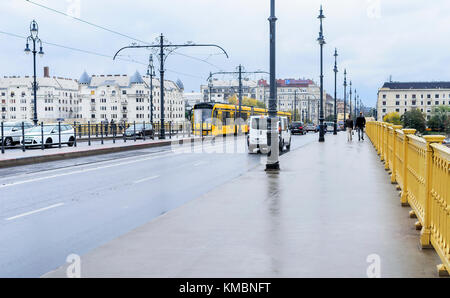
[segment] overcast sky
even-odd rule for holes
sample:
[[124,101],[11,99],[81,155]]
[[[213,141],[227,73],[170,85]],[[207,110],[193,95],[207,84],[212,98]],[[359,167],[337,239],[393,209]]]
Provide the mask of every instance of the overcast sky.
[[[393,81],[441,81],[450,79],[449,61],[450,34],[450,0],[423,1],[419,0],[276,0],[277,32],[277,78],[309,78],[319,81],[319,47],[316,41],[319,29],[318,14],[320,4],[324,5],[324,33],[327,44],[324,49],[325,90],[334,95],[333,48],[338,47],[338,96],[343,97],[343,69],[347,68],[348,75],[366,105],[375,105],[378,88],[392,75]],[[199,91],[199,84],[204,84],[210,71],[233,71],[239,63],[244,65],[246,70],[269,70],[269,0],[37,0],[32,0],[38,3],[143,41],[152,42],[162,32],[172,44],[192,41],[196,43],[215,43],[225,48],[229,55],[229,60],[216,49],[184,48],[168,58],[166,78],[174,80],[181,79],[187,91]],[[28,37],[30,20],[36,19],[39,25],[39,37],[45,42],[53,43],[111,56],[120,48],[136,41],[86,24],[35,5],[25,0],[0,0],[0,31]],[[148,50],[135,50],[124,52],[124,58],[140,62],[112,61],[113,58],[84,53],[44,44],[45,57],[38,60],[39,76],[43,66],[50,66],[51,75],[78,78],[85,69],[89,74],[131,74],[138,70],[144,75],[149,54]],[[0,33],[0,75],[32,75],[32,57],[24,55],[25,40]]]

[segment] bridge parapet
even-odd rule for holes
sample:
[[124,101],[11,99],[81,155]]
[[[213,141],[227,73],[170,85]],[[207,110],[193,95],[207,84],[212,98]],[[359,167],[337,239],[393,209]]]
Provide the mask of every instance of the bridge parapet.
[[366,132],[382,161],[384,161],[385,167],[391,174],[391,182],[398,184],[398,188],[401,192],[401,204],[412,208],[411,214],[418,218],[416,228],[421,230],[420,237],[420,244],[422,248],[434,247],[441,259],[443,264],[438,266],[439,275],[450,275],[450,149],[442,144],[446,136],[427,136],[421,137],[415,136],[416,129],[404,129],[400,126],[378,121],[367,122]]

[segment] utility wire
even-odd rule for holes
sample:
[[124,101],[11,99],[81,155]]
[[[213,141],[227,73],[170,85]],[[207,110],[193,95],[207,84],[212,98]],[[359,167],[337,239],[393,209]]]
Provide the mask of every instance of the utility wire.
[[150,44],[150,43],[143,41],[123,33],[110,29],[107,28],[103,26],[95,24],[77,17],[75,17],[63,12],[41,4],[35,2],[30,0],[25,0],[28,2],[35,5],[61,15],[74,19],[78,21],[89,25],[106,31],[127,38],[137,41],[141,43]]

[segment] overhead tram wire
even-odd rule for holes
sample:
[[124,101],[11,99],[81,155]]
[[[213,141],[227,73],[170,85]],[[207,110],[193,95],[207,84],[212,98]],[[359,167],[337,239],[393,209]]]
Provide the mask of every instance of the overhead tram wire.
[[105,30],[106,31],[132,40],[137,41],[141,43],[150,44],[150,43],[140,40],[131,36],[105,27],[100,25],[95,24],[77,17],[72,16],[66,13],[41,4],[35,2],[30,0],[24,0],[31,4],[35,5],[53,12],[70,18],[89,25],[99,29]]
[[[54,43],[48,42],[44,42],[42,43],[48,45],[75,51],[86,54],[102,57],[107,58],[109,59],[113,57],[113,56],[106,54],[91,51],[72,47]],[[165,69],[169,72],[177,74],[184,76],[192,77],[201,79],[205,78],[197,75],[180,72],[169,69]],[[142,65],[147,65],[147,63],[142,62],[135,60],[131,58],[124,58],[118,57],[117,59],[121,60],[122,61],[130,62]],[[2,31],[0,31],[0,34],[2,34],[18,38],[25,39],[25,37],[20,35],[8,32]]]

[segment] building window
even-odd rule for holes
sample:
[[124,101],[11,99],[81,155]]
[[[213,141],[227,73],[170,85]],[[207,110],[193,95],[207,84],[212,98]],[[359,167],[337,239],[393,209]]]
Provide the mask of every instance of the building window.
[[399,106],[400,104],[400,102],[398,101],[396,101],[396,105]]
[[412,96],[412,99],[416,99],[416,95],[414,93]]
[[383,99],[386,99],[386,94],[383,94]]
[[386,111],[385,107],[384,109],[383,107],[382,112],[385,113]]
[[396,98],[399,99],[400,97],[399,93],[398,95],[397,93]]
[[439,105],[439,101],[435,101],[435,105]]
[[381,103],[385,106],[386,105],[386,101],[384,101]]
[[439,98],[439,94],[435,94],[435,99],[438,99]]
[[414,99],[412,102],[413,107],[414,106],[416,105],[416,101]]
[[399,112],[400,112],[400,108],[399,110],[398,108],[394,111]]
[[427,98],[430,99],[431,97],[431,95],[429,94],[427,94]]
[[427,105],[431,105],[431,101],[427,101]]

